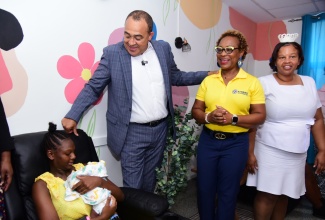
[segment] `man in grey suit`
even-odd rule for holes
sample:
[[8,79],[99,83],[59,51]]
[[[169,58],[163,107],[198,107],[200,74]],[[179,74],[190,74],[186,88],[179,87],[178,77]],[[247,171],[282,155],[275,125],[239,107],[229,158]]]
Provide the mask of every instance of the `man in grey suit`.
[[152,30],[154,22],[149,14],[139,9],[130,13],[126,18],[123,42],[104,48],[100,63],[93,76],[85,86],[75,101],[71,109],[62,121],[62,125],[67,132],[77,134],[76,125],[83,113],[100,95],[107,85],[108,97],[108,104],[106,116],[107,120],[107,144],[114,156],[121,158],[123,181],[124,186],[142,189],[150,192],[154,191],[156,181],[155,168],[161,165],[168,129],[167,117],[174,117],[172,97],[172,85],[178,86],[197,85],[208,75],[208,71],[194,72],[186,72],[180,71],[174,61],[170,46],[167,42],[151,40],[154,34]]

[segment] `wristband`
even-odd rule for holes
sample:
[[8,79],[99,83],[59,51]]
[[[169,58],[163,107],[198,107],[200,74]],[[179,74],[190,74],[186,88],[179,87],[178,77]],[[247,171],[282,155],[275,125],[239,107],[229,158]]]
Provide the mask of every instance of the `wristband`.
[[120,220],[119,216],[115,213],[110,219],[111,220]]
[[210,113],[210,112],[206,114],[205,115],[205,122],[208,124],[210,124],[209,120],[208,122],[208,117]]

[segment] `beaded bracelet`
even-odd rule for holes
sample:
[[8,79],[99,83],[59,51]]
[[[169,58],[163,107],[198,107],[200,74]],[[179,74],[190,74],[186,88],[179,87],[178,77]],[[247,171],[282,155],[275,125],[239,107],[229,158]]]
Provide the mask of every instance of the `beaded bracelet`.
[[208,124],[210,124],[209,120],[208,122],[208,117],[210,113],[210,112],[206,114],[205,117],[205,122]]

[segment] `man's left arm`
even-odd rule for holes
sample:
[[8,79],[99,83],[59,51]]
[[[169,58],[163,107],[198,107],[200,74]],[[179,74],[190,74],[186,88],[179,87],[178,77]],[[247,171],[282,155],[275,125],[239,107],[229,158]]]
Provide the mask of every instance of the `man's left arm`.
[[188,71],[190,72],[181,71],[177,66],[174,60],[174,56],[172,53],[170,45],[168,44],[167,48],[169,56],[167,60],[170,64],[170,69],[169,69],[171,77],[171,82],[173,86],[183,86],[198,85],[202,82],[205,77],[211,74],[218,73],[218,71]]

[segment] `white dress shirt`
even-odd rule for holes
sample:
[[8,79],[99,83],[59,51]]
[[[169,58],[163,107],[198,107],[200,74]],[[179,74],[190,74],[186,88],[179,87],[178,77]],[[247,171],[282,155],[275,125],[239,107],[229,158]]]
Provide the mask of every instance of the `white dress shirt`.
[[147,50],[141,55],[135,57],[131,57],[132,73],[132,109],[130,122],[145,123],[157,120],[164,118],[168,115],[167,104],[167,98],[163,76],[160,64],[156,52],[149,41]]

